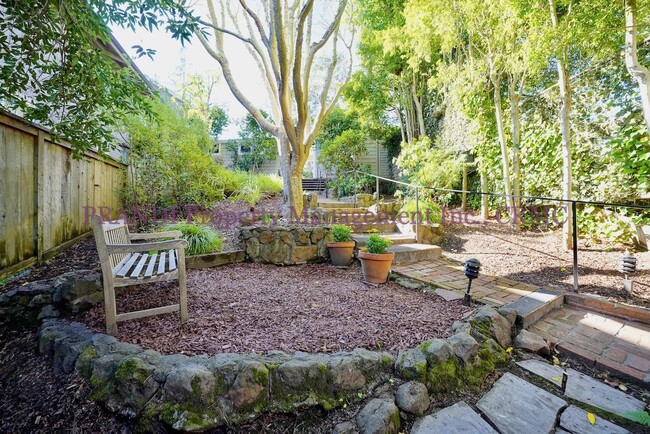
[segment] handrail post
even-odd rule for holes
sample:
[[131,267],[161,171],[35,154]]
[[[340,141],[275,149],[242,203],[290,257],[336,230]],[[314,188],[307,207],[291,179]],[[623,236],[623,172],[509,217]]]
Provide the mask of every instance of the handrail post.
[[573,264],[573,280],[574,292],[579,293],[578,284],[578,254],[577,231],[577,207],[576,202],[574,199],[571,203],[572,217],[572,224]]
[[416,187],[416,213],[415,228],[416,242],[419,242],[419,222],[420,218],[419,207],[419,187]]
[[375,177],[376,181],[376,202],[377,212],[379,212],[379,177]]

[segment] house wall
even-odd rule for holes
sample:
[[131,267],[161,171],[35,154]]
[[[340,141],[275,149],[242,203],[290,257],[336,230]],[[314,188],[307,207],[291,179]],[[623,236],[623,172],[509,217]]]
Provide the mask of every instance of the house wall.
[[359,159],[361,164],[370,164],[371,168],[371,173],[377,175],[384,177],[390,177],[390,162],[387,151],[379,142],[374,140],[372,141],[368,141],[366,145],[367,150],[367,154]]
[[123,184],[123,165],[111,160],[104,161],[96,154],[88,151],[82,159],[73,159],[70,144],[54,142],[46,130],[38,128],[15,116],[0,113],[0,278],[54,254],[69,242],[89,232],[90,226],[85,223],[85,206],[108,206],[117,211],[120,206],[118,191]]
[[[215,146],[215,151],[219,146],[219,152],[213,153],[213,159],[220,164],[227,168],[231,168],[233,161],[233,152],[226,149],[227,141],[219,141]],[[274,159],[265,161],[260,168],[260,173],[267,174],[272,174],[277,175],[280,167],[279,159]]]

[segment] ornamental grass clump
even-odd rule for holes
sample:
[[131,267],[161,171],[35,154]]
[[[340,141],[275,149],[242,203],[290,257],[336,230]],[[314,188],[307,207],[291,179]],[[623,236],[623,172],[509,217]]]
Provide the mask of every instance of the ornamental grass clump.
[[171,225],[166,225],[164,231],[179,230],[182,234],[182,238],[189,242],[189,247],[185,248],[186,255],[199,255],[214,252],[220,250],[223,244],[223,240],[217,231],[213,228],[207,225],[183,222],[179,222]]

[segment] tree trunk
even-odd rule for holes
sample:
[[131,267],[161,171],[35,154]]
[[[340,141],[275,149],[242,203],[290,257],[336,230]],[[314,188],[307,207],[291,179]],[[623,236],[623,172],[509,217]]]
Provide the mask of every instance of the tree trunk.
[[650,72],[648,68],[641,65],[638,59],[637,48],[637,28],[636,15],[637,11],[636,0],[626,0],[625,5],[625,18],[626,26],[625,49],[626,67],[631,76],[637,81],[639,88],[639,93],[641,98],[643,115],[648,130],[650,133]]
[[298,158],[296,154],[291,152],[288,138],[284,137],[278,138],[280,153],[279,157],[281,160],[281,172],[283,183],[283,193],[284,201],[282,213],[284,219],[289,219],[293,216],[300,216],[303,209],[303,199],[302,176],[304,166],[307,158]]
[[[564,46],[557,60],[558,79],[561,101],[560,120],[562,139],[563,179],[563,199],[566,201],[571,200],[572,196],[571,140],[570,119],[571,97],[571,93],[568,68],[567,63],[568,55],[566,46]],[[573,248],[572,220],[572,210],[569,202],[565,202],[566,212],[566,220],[563,226],[563,245],[565,249],[569,250]],[[556,30],[558,26],[557,15],[555,5],[555,0],[549,0],[552,25]]]
[[[500,90],[501,80],[499,76],[491,78],[494,85],[494,99],[496,123],[501,148],[502,166],[504,187],[506,196],[506,202],[509,209],[508,212],[511,217],[514,213],[514,203],[512,195],[510,173],[509,166],[508,151],[505,134],[503,118],[501,97]],[[510,220],[514,223],[513,219]]]
[[468,177],[468,167],[467,156],[465,153],[463,162],[462,185],[462,191],[463,189],[461,208],[464,213],[467,209],[467,199]]
[[520,141],[520,96],[516,92],[514,88],[517,84],[512,79],[509,84],[509,95],[511,111],[512,127],[513,153],[513,193],[515,197],[514,202],[516,207],[521,207],[521,202],[520,196],[521,192],[520,167],[520,159],[519,155]]
[[[489,218],[489,205],[488,198],[487,194],[481,194],[481,216],[482,220],[487,221]],[[484,169],[480,168],[479,164],[479,169],[481,189],[481,193],[487,193],[488,189],[488,181],[487,176]]]

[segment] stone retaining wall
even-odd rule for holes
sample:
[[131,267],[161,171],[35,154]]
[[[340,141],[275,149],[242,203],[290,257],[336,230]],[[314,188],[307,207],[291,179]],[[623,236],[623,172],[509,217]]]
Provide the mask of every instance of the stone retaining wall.
[[[453,324],[454,335],[446,339],[436,339],[425,342],[417,348],[401,351],[396,358],[387,353],[356,349],[350,352],[322,354],[270,352],[266,355],[248,354],[221,354],[210,356],[165,355],[131,344],[123,343],[110,336],[92,332],[83,325],[61,319],[45,319],[38,333],[38,350],[51,358],[55,372],[76,373],[89,381],[92,388],[91,399],[101,402],[111,411],[137,419],[141,430],[150,431],[153,423],[161,421],[177,430],[196,431],[220,426],[241,424],[267,412],[290,412],[313,406],[320,406],[327,410],[352,402],[370,399],[382,393],[380,385],[393,381],[393,377],[425,383],[430,393],[441,393],[459,389],[479,388],[484,378],[497,366],[506,362],[509,356],[504,349],[510,345],[514,311],[502,311],[502,315],[490,307],[482,307],[464,321]],[[390,423],[399,426],[399,413],[397,419]]]
[[247,260],[260,263],[283,264],[288,265],[323,261],[329,258],[326,239],[330,229],[325,226],[305,227],[307,226],[290,225],[292,226],[249,226],[241,228],[239,237],[245,250]]

